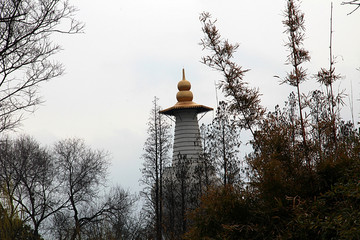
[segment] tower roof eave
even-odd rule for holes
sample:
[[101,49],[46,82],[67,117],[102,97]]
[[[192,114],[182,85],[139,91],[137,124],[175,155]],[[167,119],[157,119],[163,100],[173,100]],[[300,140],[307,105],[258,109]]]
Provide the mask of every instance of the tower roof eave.
[[169,108],[165,109],[159,112],[162,114],[168,115],[172,115],[173,116],[177,110],[190,109],[196,109],[197,113],[201,113],[211,111],[213,110],[213,108],[198,104],[191,101],[188,101],[184,102],[179,102],[177,103],[173,106]]

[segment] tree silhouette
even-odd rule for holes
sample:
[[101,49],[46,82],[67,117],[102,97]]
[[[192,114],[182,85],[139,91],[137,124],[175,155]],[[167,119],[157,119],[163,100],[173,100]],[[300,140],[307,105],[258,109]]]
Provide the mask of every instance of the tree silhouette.
[[62,49],[59,44],[52,43],[51,36],[58,33],[73,34],[81,32],[84,26],[73,17],[77,9],[70,5],[68,0],[44,0],[40,1],[24,0],[0,1],[0,131],[15,129],[21,121],[25,111],[33,111],[38,104],[42,102],[38,94],[38,88],[42,83],[59,76],[63,74],[65,68],[59,63],[54,61],[51,57]]
[[264,114],[264,110],[260,104],[260,95],[258,89],[250,88],[247,83],[243,78],[248,69],[244,69],[232,60],[239,46],[238,44],[232,44],[227,40],[223,40],[218,30],[215,25],[216,21],[212,21],[209,13],[203,12],[205,13],[200,14],[200,21],[202,24],[202,30],[204,34],[200,44],[203,48],[203,50],[208,50],[212,54],[202,57],[201,62],[211,68],[220,72],[224,78],[219,84],[219,88],[223,90],[224,96],[229,98],[229,108],[234,116],[237,116],[237,123],[240,127],[251,131],[252,135],[254,135],[254,127]]
[[161,109],[158,103],[158,98],[154,97],[153,103],[153,107],[150,114],[148,125],[148,137],[145,143],[144,149],[144,153],[142,157],[144,159],[143,168],[141,169],[142,175],[141,183],[145,186],[143,191],[141,193],[145,200],[145,204],[144,209],[150,217],[149,221],[154,223],[154,238],[161,240],[163,233],[163,187],[165,167],[169,164],[169,152],[171,145],[170,124],[166,122],[165,116],[159,113]]

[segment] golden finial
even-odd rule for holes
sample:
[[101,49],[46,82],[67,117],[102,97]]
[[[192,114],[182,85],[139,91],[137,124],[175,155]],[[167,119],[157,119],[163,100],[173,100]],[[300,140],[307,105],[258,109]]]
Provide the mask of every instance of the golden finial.
[[185,71],[186,70],[182,69],[182,80],[178,82],[177,86],[179,91],[176,96],[176,97],[178,101],[175,105],[159,112],[163,114],[175,116],[179,110],[191,109],[195,109],[196,113],[201,113],[213,110],[212,108],[202,105],[197,104],[191,100],[193,100],[193,95],[191,91],[190,92],[191,86],[190,82],[186,80],[185,75]]
[[191,86],[190,82],[186,80],[185,75],[185,70],[183,69],[182,68],[183,78],[178,84],[178,88],[179,92],[177,93],[176,97],[178,101],[179,102],[183,102],[192,101],[193,99],[193,95],[191,91],[190,92]]

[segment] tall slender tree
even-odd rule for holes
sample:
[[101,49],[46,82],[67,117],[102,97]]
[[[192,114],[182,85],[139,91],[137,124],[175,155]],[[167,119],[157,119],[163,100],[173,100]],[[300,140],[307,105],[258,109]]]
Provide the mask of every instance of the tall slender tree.
[[238,117],[236,121],[240,128],[246,129],[250,131],[254,137],[255,126],[262,117],[264,113],[264,109],[260,104],[260,94],[258,89],[249,87],[247,82],[244,79],[244,75],[250,69],[244,69],[233,60],[234,55],[239,47],[239,43],[232,44],[227,40],[222,39],[221,35],[215,25],[216,21],[211,20],[211,15],[205,12],[200,15],[200,21],[202,24],[202,30],[204,34],[200,44],[204,50],[210,51],[210,55],[204,56],[200,62],[221,73],[223,77],[218,86],[229,100],[229,108],[233,114],[233,115]]
[[285,31],[288,35],[288,41],[285,46],[288,48],[289,54],[286,63],[291,65],[293,68],[287,75],[283,81],[283,83],[287,83],[292,86],[296,87],[297,100],[298,106],[301,130],[301,135],[302,137],[304,150],[307,157],[308,164],[310,167],[310,160],[308,156],[309,147],[307,143],[306,129],[306,125],[304,117],[304,102],[300,88],[301,84],[306,80],[307,76],[306,69],[302,67],[302,64],[310,60],[309,52],[303,48],[303,44],[305,36],[305,22],[304,15],[299,8],[299,4],[296,3],[297,0],[287,0],[287,6],[285,12],[285,19],[283,23],[286,29]]
[[334,83],[342,77],[335,73],[335,58],[333,54],[333,5],[331,2],[330,18],[329,41],[329,65],[328,69],[322,68],[315,76],[315,78],[323,87],[324,85],[326,90],[325,95],[326,96],[325,101],[326,109],[323,111],[326,112],[328,117],[329,126],[330,130],[328,135],[331,138],[327,141],[329,150],[333,147],[336,153],[337,147],[337,122],[339,118],[339,107],[342,103],[342,97],[343,97],[341,93],[335,95],[334,90]]
[[144,150],[142,157],[144,161],[142,171],[142,179],[140,180],[145,187],[141,193],[145,200],[145,207],[144,209],[150,217],[149,221],[153,221],[154,225],[154,238],[160,240],[163,234],[163,190],[164,172],[165,168],[169,163],[169,151],[171,147],[171,133],[170,135],[171,126],[163,114],[162,116],[159,112],[161,109],[158,103],[158,98],[154,96],[153,107],[150,114],[148,125],[148,137],[145,143]]

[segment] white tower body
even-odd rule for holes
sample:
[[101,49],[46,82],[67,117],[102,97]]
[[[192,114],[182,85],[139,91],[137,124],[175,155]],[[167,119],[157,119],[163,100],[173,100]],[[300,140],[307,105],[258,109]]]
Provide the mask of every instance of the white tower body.
[[176,118],[174,139],[173,152],[173,165],[177,165],[177,160],[179,156],[185,156],[189,159],[196,161],[199,157],[202,152],[202,148],[200,139],[200,135],[196,109],[182,109],[177,111],[174,115]]

